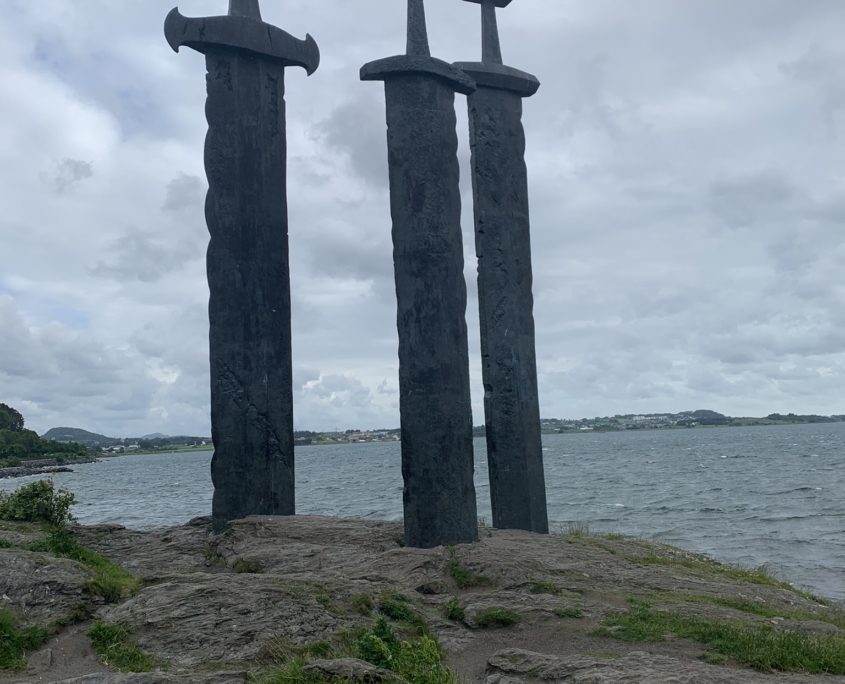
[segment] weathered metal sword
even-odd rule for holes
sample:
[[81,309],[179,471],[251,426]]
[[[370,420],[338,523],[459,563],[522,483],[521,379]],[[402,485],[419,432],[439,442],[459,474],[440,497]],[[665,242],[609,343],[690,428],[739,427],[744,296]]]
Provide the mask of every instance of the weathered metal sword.
[[503,65],[495,8],[507,6],[512,0],[466,0],[482,5],[482,61],[454,64],[474,79],[479,88],[468,96],[473,183],[480,322],[487,451],[494,527],[546,533],[548,528],[537,380],[527,171],[524,157],[525,135],[522,123],[522,99],[533,95],[541,85],[533,75]]
[[261,20],[258,0],[230,0],[229,15],[187,19],[174,8],[165,20],[165,36],[174,51],[184,44],[206,55],[207,76],[206,114],[209,126],[205,148],[205,164],[209,185],[205,215],[211,238],[208,253],[212,436],[215,450],[211,465],[214,490],[212,510],[214,530],[221,531],[228,521],[253,514],[292,515],[295,511],[290,291],[286,183],[286,141],[284,69],[296,65],[313,74],[319,63],[319,50],[310,35],[301,41]]
[[361,79],[385,81],[389,158],[389,170],[399,345],[399,370],[405,539],[407,546],[426,547],[476,541],[478,537],[475,496],[467,334],[465,319],[466,299],[460,219],[461,206],[454,92],[470,93],[475,87],[471,79],[445,62],[431,57],[427,37],[423,0],[408,0],[407,54],[371,62],[361,69]]

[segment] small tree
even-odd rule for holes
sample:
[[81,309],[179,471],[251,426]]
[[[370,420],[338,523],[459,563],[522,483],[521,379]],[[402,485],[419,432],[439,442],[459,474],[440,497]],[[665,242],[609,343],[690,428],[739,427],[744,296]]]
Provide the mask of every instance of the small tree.
[[9,406],[3,403],[0,403],[0,430],[22,431],[24,427],[24,419],[21,413]]

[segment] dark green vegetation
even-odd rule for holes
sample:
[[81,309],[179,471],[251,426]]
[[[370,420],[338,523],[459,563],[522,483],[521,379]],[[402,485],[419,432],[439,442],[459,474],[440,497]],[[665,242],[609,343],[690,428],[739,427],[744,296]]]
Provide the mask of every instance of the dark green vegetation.
[[845,637],[841,634],[810,634],[776,628],[770,625],[731,620],[682,615],[676,613],[655,610],[643,601],[635,601],[629,611],[608,616],[597,634],[630,641],[657,641],[669,638],[688,638],[704,644],[717,654],[762,671],[796,671],[812,673],[845,674]]
[[492,584],[490,579],[483,575],[474,572],[466,566],[456,557],[453,549],[449,549],[451,557],[448,563],[448,571],[450,575],[460,589],[464,589],[481,586],[487,586]]
[[491,608],[479,612],[475,618],[476,623],[483,628],[500,628],[512,626],[520,622],[521,618],[519,614],[513,611],[502,608]]
[[409,598],[401,594],[394,592],[390,592],[382,595],[379,600],[378,607],[379,611],[384,615],[394,620],[400,621],[417,628],[421,634],[427,631],[426,625],[422,617],[414,608]]
[[123,672],[149,672],[155,667],[152,659],[134,644],[130,634],[124,627],[100,621],[87,632],[94,649],[104,664]]
[[465,618],[465,610],[455,597],[451,597],[444,606],[444,618],[455,621],[463,621]]
[[362,615],[368,616],[372,612],[373,606],[373,601],[370,595],[364,594],[351,596],[351,604],[355,611]]
[[263,573],[264,569],[261,562],[254,559],[237,558],[232,565],[232,570],[237,573],[252,574],[258,574]]
[[566,608],[555,608],[553,611],[555,615],[562,618],[566,618],[579,619],[583,617],[583,613],[580,609],[573,607],[568,607]]
[[321,642],[286,648],[276,648],[273,653],[274,667],[255,680],[262,684],[326,684],[327,680],[322,676],[305,672],[308,663],[314,659],[351,657],[360,659],[396,674],[397,680],[415,684],[459,684],[458,678],[443,664],[441,650],[435,638],[427,633],[412,639],[402,639],[395,629],[383,618],[378,618],[370,627],[339,633],[331,643]]
[[27,653],[38,648],[47,641],[48,633],[44,628],[32,627],[20,630],[14,616],[8,609],[0,608],[0,671],[21,669],[25,664],[25,658]]
[[0,402],[0,467],[15,467],[26,461],[55,458],[59,461],[70,460],[87,456],[87,451],[84,446],[74,443],[63,443],[40,438],[35,432],[25,429],[25,422],[23,417],[17,410]]
[[66,490],[55,491],[53,483],[47,480],[42,480],[25,485],[10,493],[0,492],[0,520],[45,523],[56,528],[63,528],[73,519],[69,509],[75,501],[73,494]]

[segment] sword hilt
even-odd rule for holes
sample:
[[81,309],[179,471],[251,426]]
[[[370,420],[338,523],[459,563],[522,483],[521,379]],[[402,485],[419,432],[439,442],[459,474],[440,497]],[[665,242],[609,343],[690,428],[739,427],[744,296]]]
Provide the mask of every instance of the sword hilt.
[[284,66],[302,66],[310,76],[319,67],[320,53],[316,41],[307,33],[305,40],[300,40],[279,28],[265,23],[261,19],[259,0],[229,0],[229,15],[198,18],[184,17],[176,7],[167,15],[164,28],[166,39],[173,49],[178,52],[180,46],[185,45],[203,53],[210,49],[221,47],[245,51],[279,62]]
[[464,0],[481,5],[482,13],[482,63],[497,64],[503,64],[496,14],[496,7],[503,8],[509,5],[512,0]]
[[229,16],[240,16],[261,21],[261,14],[259,4],[259,0],[229,0]]

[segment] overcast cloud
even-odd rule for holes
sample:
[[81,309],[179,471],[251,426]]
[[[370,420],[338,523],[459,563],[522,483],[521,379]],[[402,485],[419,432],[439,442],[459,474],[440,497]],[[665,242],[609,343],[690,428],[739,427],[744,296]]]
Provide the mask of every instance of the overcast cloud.
[[[505,62],[538,75],[544,86],[524,107],[531,189],[537,344],[542,416],[566,417],[709,408],[739,416],[780,411],[845,413],[845,53],[843,0],[522,0],[499,12]],[[209,433],[204,197],[204,58],[187,48],[175,55],[163,40],[162,23],[174,0],[4,0],[0,24],[0,400],[19,408],[35,430],[68,424],[112,435]],[[383,92],[379,84],[358,82],[360,64],[404,50],[404,3],[400,0],[262,0],[264,19],[300,37],[310,32],[321,45],[323,63],[314,77],[290,68],[287,80],[296,427],[302,429],[398,426],[397,351],[388,200]],[[478,6],[457,0],[427,0],[432,52],[449,61],[477,59],[480,48]],[[458,97],[474,421],[483,422],[465,103]],[[226,0],[183,0],[179,9],[188,16],[225,13]]]

